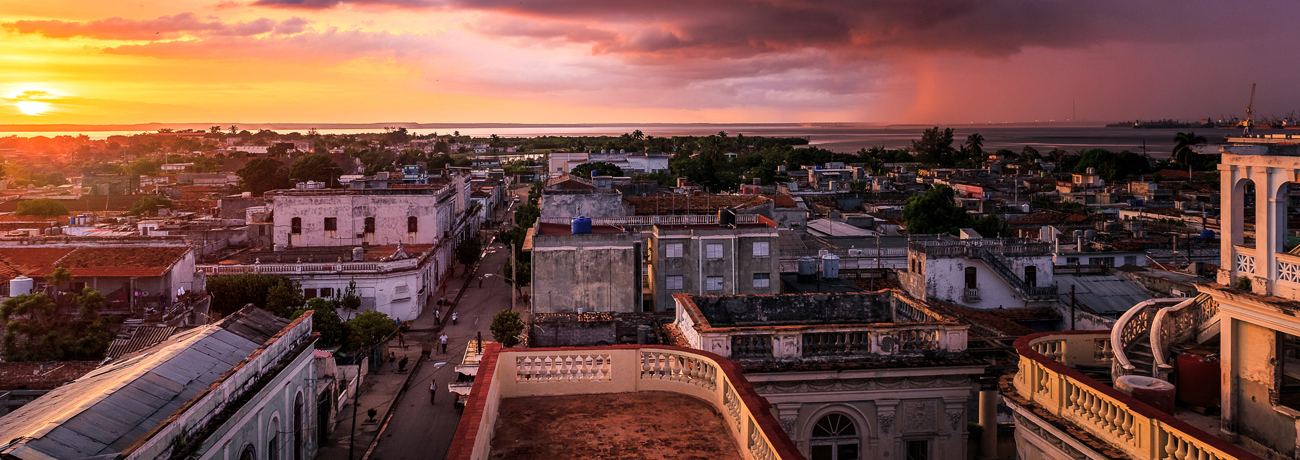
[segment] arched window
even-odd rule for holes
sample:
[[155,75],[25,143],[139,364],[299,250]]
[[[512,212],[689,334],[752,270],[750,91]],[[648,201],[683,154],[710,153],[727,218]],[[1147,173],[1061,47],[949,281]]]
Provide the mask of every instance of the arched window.
[[302,234],[302,219],[299,217],[295,217],[291,219],[291,234]]
[[364,233],[375,233],[375,217],[366,217],[364,221]]
[[977,284],[976,267],[965,267],[965,285],[966,289],[973,289],[977,288]]
[[267,449],[267,460],[280,460],[280,439],[279,441],[280,424],[278,418],[272,418],[269,427],[270,433]]
[[407,221],[408,233],[414,233],[418,232],[418,221],[417,217],[413,216],[409,216]]
[[255,460],[257,459],[254,446],[252,445],[247,445],[244,449],[240,455],[240,460]]
[[293,410],[293,456],[294,460],[303,460],[303,429],[304,407],[302,394],[298,393],[295,398]]
[[837,413],[831,413],[819,419],[813,426],[810,443],[810,460],[859,460],[859,439],[855,424],[848,416]]
[[1024,268],[1024,280],[1029,287],[1037,287],[1037,277],[1036,266],[1029,265]]

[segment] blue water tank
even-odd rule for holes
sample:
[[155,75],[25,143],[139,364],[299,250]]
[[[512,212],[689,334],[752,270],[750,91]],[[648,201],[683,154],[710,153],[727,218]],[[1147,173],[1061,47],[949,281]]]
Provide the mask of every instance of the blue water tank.
[[1213,230],[1207,229],[1203,229],[1200,233],[1200,238],[1205,239],[1216,239],[1216,234]]
[[573,219],[571,223],[571,234],[592,234],[592,220],[584,216],[580,216]]

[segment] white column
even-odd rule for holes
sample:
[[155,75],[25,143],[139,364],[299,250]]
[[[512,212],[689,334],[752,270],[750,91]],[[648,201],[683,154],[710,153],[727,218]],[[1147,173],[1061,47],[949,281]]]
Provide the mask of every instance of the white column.
[[1227,441],[1235,440],[1237,419],[1235,397],[1237,390],[1235,383],[1236,363],[1235,320],[1220,308],[1221,320],[1220,328],[1221,402],[1221,434]]
[[1271,281],[1276,277],[1270,277],[1269,273],[1274,270],[1273,254],[1277,250],[1275,237],[1271,234],[1276,224],[1276,206],[1274,206],[1276,185],[1269,171],[1274,168],[1263,167],[1254,170],[1254,179],[1256,191],[1255,252],[1255,277],[1266,279],[1264,286],[1256,286],[1253,290],[1256,294],[1267,295],[1271,289]]
[[1238,168],[1234,165],[1220,164],[1218,167],[1221,179],[1221,202],[1220,225],[1221,256],[1220,265],[1221,273],[1228,273],[1227,279],[1217,279],[1220,284],[1231,286],[1238,275],[1235,270],[1235,263],[1234,244],[1240,244],[1242,240],[1242,228],[1238,222],[1243,212],[1244,203],[1236,196],[1235,186],[1239,176]]

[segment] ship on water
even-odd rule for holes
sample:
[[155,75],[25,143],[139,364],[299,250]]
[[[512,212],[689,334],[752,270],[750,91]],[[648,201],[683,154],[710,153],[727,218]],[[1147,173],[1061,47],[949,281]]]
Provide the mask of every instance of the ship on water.
[[1132,122],[1107,123],[1106,127],[1114,128],[1117,127],[1141,129],[1177,129],[1198,127],[1201,125],[1170,119],[1165,119],[1161,120],[1136,120]]

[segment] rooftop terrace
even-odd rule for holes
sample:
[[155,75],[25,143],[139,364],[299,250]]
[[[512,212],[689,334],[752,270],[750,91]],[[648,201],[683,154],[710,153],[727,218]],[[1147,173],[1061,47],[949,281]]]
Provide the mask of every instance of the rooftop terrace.
[[490,458],[527,458],[680,459],[739,460],[743,458],[725,425],[721,414],[703,401],[676,393],[661,391],[648,392],[545,397],[541,396],[502,399],[490,454]]

